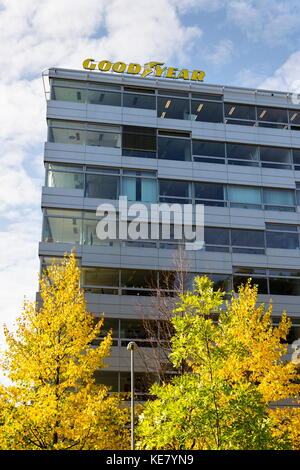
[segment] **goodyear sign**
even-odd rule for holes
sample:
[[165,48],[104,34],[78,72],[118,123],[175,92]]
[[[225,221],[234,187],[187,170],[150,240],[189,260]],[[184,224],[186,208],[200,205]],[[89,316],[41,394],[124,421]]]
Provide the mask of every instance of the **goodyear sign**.
[[205,72],[198,70],[189,71],[188,69],[180,69],[173,67],[168,67],[162,62],[156,62],[154,61],[146,63],[143,66],[137,63],[133,63],[127,64],[123,62],[117,62],[113,63],[107,60],[102,60],[98,62],[93,59],[89,58],[83,61],[83,68],[89,70],[93,70],[97,69],[103,72],[125,73],[131,75],[138,75],[142,77],[152,76],[155,77],[162,77],[174,79],[179,79],[195,81],[203,81],[205,76]]

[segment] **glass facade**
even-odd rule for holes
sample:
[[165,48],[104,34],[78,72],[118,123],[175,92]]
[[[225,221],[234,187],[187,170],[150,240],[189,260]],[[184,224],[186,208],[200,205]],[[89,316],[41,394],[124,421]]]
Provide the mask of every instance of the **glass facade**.
[[[258,287],[259,294],[269,296],[281,306],[283,302],[298,322],[293,325],[288,342],[300,336],[300,315],[297,299],[288,297],[300,296],[300,272],[297,260],[300,256],[300,145],[294,131],[300,130],[300,109],[283,93],[273,98],[270,92],[246,90],[198,84],[184,85],[182,90],[171,90],[170,81],[137,78],[95,73],[64,71],[64,79],[52,74],[50,95],[51,103],[48,122],[48,144],[45,151],[46,175],[43,203],[43,228],[41,250],[42,263],[47,266],[51,252],[59,257],[74,247],[81,269],[81,284],[96,316],[105,310],[105,318],[101,333],[93,342],[92,347],[98,347],[107,331],[112,330],[113,354],[118,354],[113,367],[121,370],[103,370],[95,372],[96,381],[110,386],[112,392],[128,393],[130,389],[128,363],[123,362],[129,341],[135,341],[143,354],[148,354],[151,348],[157,348],[163,330],[154,320],[155,338],[150,339],[136,305],[147,306],[148,311],[153,298],[165,297],[176,298],[180,288],[192,289],[195,276],[205,274],[213,280],[215,289],[221,288],[227,296],[250,278]],[[188,267],[183,276],[175,266],[177,253],[184,253],[185,239],[171,223],[169,238],[159,223],[157,237],[146,239],[99,239],[96,228],[104,216],[96,217],[96,207],[102,202],[113,204],[121,196],[127,196],[129,202],[157,203],[205,205],[204,245],[198,251],[188,252],[193,268]],[[159,378],[155,375],[137,371],[136,398],[142,400],[149,397],[149,385]],[[145,229],[149,235],[152,229],[148,223]],[[116,213],[116,231],[120,227]],[[178,88],[179,81],[173,81],[174,86]]]

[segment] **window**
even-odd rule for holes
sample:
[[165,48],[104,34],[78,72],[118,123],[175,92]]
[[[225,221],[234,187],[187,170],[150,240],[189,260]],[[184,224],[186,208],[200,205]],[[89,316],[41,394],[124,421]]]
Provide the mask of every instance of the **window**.
[[[293,159],[293,161],[295,165],[295,170],[296,170],[300,171],[300,149],[292,149]],[[299,166],[296,166],[297,165]]]
[[230,245],[229,234],[229,229],[227,228],[205,227],[204,230],[204,234],[205,244],[208,245],[223,245],[228,246]]
[[281,206],[294,206],[295,202],[294,191],[289,189],[263,188],[263,199],[265,204],[270,205],[266,207],[266,209],[275,210],[283,210],[286,208]]
[[[258,287],[258,294],[268,294],[268,285],[267,280],[266,278],[253,276],[251,274],[251,284],[253,285],[257,285]],[[239,287],[243,284],[246,284],[248,277],[246,276],[240,276],[234,275],[233,278],[233,287],[235,292],[238,292]]]
[[299,236],[297,230],[297,226],[288,225],[272,224],[266,224],[266,238],[267,248],[293,249],[299,249]]
[[202,101],[191,100],[191,115],[192,120],[204,122],[208,122],[219,123],[223,122],[223,104],[215,102]]
[[119,194],[119,176],[111,175],[107,174],[103,175],[99,174],[94,174],[86,173],[86,179],[85,196],[90,198],[113,199],[117,199]]
[[51,120],[49,123],[49,141],[57,143],[98,146],[113,147],[120,147],[120,129],[118,126],[114,126],[88,123],[73,122],[67,121]]
[[260,254],[264,254],[265,241],[264,238],[264,231],[253,230],[231,229],[231,243],[233,247],[233,252],[238,253]]
[[156,129],[152,128],[142,127],[127,126],[123,126],[123,135],[122,154],[126,156],[133,156],[151,158],[156,158]]
[[[263,162],[289,163],[291,162],[291,150],[287,148],[273,147],[260,146],[260,160]],[[262,166],[265,167],[277,168],[278,166],[279,165],[274,165],[267,163],[262,163]],[[280,168],[289,169],[291,168],[291,165],[280,165]]]
[[288,111],[289,115],[289,120],[291,127],[292,130],[299,130],[300,120],[300,115],[299,110],[295,109]]
[[249,186],[232,186],[228,185],[228,199],[231,203],[231,206],[234,207],[248,208],[259,209],[262,207],[260,205],[261,201],[261,195],[260,188],[253,187]]
[[138,94],[134,94],[124,93],[123,98],[123,106],[126,107],[132,108],[151,109],[156,109],[156,98],[153,96],[144,95]]
[[[236,143],[227,143],[226,145],[227,151],[227,155],[228,159],[249,160],[253,161],[257,161],[258,159],[258,147],[253,145],[240,144]],[[233,161],[229,160],[228,163],[236,163]],[[241,163],[239,162],[235,162],[239,164]]]
[[121,322],[120,337],[126,339],[124,338],[131,339],[145,339],[147,338],[147,334],[145,330],[144,325],[142,320],[130,319],[121,319]]
[[164,202],[168,202],[189,203],[189,199],[184,199],[191,197],[191,185],[189,182],[183,181],[163,180],[159,180],[160,201]]
[[72,211],[64,210],[48,209],[45,216],[44,220],[43,237],[43,241],[53,243],[62,243],[79,244],[81,243],[82,223],[81,211]]
[[86,84],[82,84],[83,88],[79,88],[81,84],[78,84],[78,87],[71,88],[67,87],[56,86],[52,86],[51,91],[51,98],[52,100],[56,100],[70,102],[84,103],[86,102],[87,92],[84,88]]
[[90,104],[102,105],[113,106],[121,106],[121,87],[119,86],[106,84],[90,83],[88,93],[87,102]]
[[225,103],[224,107],[225,109],[225,122],[228,124],[251,125],[255,125],[256,113],[255,106],[252,106],[234,103]]
[[49,163],[47,173],[47,186],[50,187],[62,188],[75,189],[83,189],[84,185],[83,167],[78,166],[66,165],[60,165]]
[[[277,108],[263,107],[257,107],[257,118],[260,122],[259,121],[259,126],[266,127],[270,127],[287,128],[288,116],[286,109]],[[282,124],[272,124],[274,123],[284,123]]]
[[119,269],[96,267],[82,267],[83,285],[86,286],[108,286],[119,287]]
[[128,200],[132,201],[155,202],[157,201],[157,185],[154,172],[140,171],[128,170],[124,170],[123,173],[124,175],[122,179],[122,194],[127,196]]
[[174,160],[187,161],[191,161],[191,143],[190,139],[186,139],[171,137],[158,137],[158,158],[161,159]]
[[270,294],[277,295],[294,295],[299,296],[300,294],[300,279],[285,278],[283,277],[278,278],[274,277],[270,277],[269,282]]
[[[92,345],[96,346],[100,345],[101,342],[103,338],[104,337],[108,334],[111,329],[112,331],[112,338],[116,339],[112,341],[112,346],[118,346],[119,332],[119,320],[117,319],[105,317],[103,324],[102,324],[99,336],[95,338],[92,342]],[[96,319],[95,317],[95,323],[99,322],[99,321],[101,317],[97,317]]]
[[212,280],[214,284],[213,286],[213,290],[216,291],[220,289],[225,292],[230,292],[231,290],[231,275],[225,274],[207,274],[208,277]]
[[223,184],[211,183],[204,183],[196,182],[195,185],[195,196],[196,198],[207,199],[218,199],[223,200],[224,198],[224,189]]
[[158,102],[157,117],[171,119],[190,119],[190,103],[188,99],[182,99],[170,97],[158,97]]
[[157,289],[157,272],[155,271],[139,269],[138,270],[130,269],[122,269],[121,274],[121,287],[140,289],[138,288],[147,289]]
[[223,142],[204,141],[198,140],[192,140],[193,154],[193,160],[198,161],[216,163],[225,163],[225,143]]

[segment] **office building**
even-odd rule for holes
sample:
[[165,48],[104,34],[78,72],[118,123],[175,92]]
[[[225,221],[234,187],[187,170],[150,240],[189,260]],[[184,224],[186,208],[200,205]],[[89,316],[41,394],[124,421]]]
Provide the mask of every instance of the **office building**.
[[113,346],[108,369],[99,372],[99,380],[111,385],[115,391],[129,391],[130,356],[125,347],[131,339],[137,341],[139,346],[136,363],[138,390],[142,394],[145,374],[145,364],[151,367],[151,348],[144,330],[143,317],[153,317],[153,299],[160,294],[172,297],[170,286],[165,285],[164,274],[177,272],[176,258],[181,242],[177,240],[99,240],[95,229],[99,220],[96,210],[100,203],[116,204],[120,195],[127,196],[129,202],[140,201],[147,205],[158,202],[186,204],[204,204],[204,245],[202,249],[186,251],[185,258],[188,268],[187,284],[191,285],[194,273],[208,274],[218,286],[229,292],[250,276],[259,287],[259,301],[266,302],[273,298],[275,324],[284,308],[293,321],[290,342],[300,336],[300,106],[290,93],[214,85],[187,80],[138,76],[107,72],[51,68],[43,75],[46,84],[48,136],[44,154],[46,177],[42,192],[43,234],[39,249],[42,265],[54,257],[60,257],[74,246],[82,272],[82,284],[85,290],[88,310],[97,315],[105,311],[105,329],[113,327]]

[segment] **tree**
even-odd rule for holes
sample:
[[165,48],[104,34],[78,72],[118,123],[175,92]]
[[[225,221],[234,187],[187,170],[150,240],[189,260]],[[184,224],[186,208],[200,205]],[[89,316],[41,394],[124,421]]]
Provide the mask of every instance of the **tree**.
[[125,427],[128,418],[126,410],[120,406],[119,397],[107,393],[109,388],[95,384],[94,372],[104,366],[104,359],[108,356],[111,343],[111,332],[106,336],[97,348],[90,347],[92,340],[99,335],[102,323],[102,319],[95,325],[95,318],[86,311],[84,293],[80,288],[80,272],[73,252],[69,257],[65,256],[61,265],[53,264],[43,273],[40,284],[41,305],[25,302],[21,317],[17,321],[17,328],[14,334],[5,329],[8,348],[3,356],[2,365],[12,384],[0,389],[1,410],[0,445],[1,449],[40,449],[44,450],[57,449],[120,449],[128,447],[128,436]]
[[[143,449],[279,449],[296,448],[296,442],[299,438],[299,409],[272,408],[270,403],[283,399],[295,399],[299,397],[300,387],[297,383],[298,374],[295,364],[286,362],[281,358],[286,352],[285,340],[290,327],[290,322],[284,313],[278,328],[271,325],[271,304],[266,311],[263,305],[257,306],[257,288],[251,286],[250,282],[240,287],[238,295],[233,294],[231,300],[222,307],[224,294],[220,290],[213,292],[213,283],[204,275],[195,279],[194,291],[181,294],[179,306],[174,310],[175,315],[171,321],[176,331],[171,341],[172,347],[171,360],[177,369],[183,362],[191,370],[174,378],[170,383],[155,384],[150,391],[159,398],[151,402],[147,403],[140,417],[137,432],[139,439],[139,447]],[[293,424],[298,426],[293,436],[290,431]],[[218,322],[214,321],[212,313],[218,313]]]

